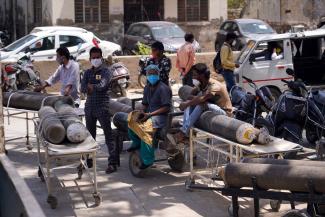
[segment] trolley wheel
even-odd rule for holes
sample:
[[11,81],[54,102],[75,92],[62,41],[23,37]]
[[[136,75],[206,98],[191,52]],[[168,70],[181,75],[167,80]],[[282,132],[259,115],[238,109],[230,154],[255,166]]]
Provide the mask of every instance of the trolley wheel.
[[33,145],[29,142],[26,142],[26,146],[28,150],[32,150],[33,149]]
[[272,211],[274,212],[278,212],[280,209],[282,201],[280,200],[270,200],[270,203],[269,201]]
[[191,185],[195,184],[195,180],[193,179],[190,178],[192,177],[188,177],[185,182],[185,189],[188,191],[192,192],[193,190],[191,187]]
[[168,163],[171,169],[177,172],[183,172],[184,165],[185,163],[185,159],[183,153],[179,152],[179,153],[172,157],[169,157],[168,159]]
[[102,201],[102,197],[100,193],[93,193],[94,201],[95,201],[95,205],[98,206],[100,205]]
[[231,203],[228,207],[228,213],[229,217],[233,217],[234,213],[233,212],[233,207]]
[[47,199],[47,203],[49,203],[52,209],[56,209],[56,208],[58,204],[58,202],[57,198],[51,195],[49,195]]
[[43,183],[45,180],[44,176],[40,167],[38,169],[38,176],[41,180]]
[[141,160],[139,151],[135,151],[131,153],[130,152],[129,161],[129,169],[131,173],[134,177],[141,178],[143,178],[144,177],[147,170],[148,169],[142,170],[139,168],[142,164],[142,160]]

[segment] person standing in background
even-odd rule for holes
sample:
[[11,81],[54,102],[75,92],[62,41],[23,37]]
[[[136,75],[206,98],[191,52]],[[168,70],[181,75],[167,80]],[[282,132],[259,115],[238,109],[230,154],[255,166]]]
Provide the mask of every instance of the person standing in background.
[[194,39],[194,35],[191,33],[186,33],[184,37],[185,39],[185,44],[182,45],[179,49],[177,53],[176,66],[182,77],[182,84],[185,85],[193,86],[192,76],[193,72],[191,70],[192,67],[195,63],[195,50],[193,46]]
[[234,59],[234,55],[231,46],[237,36],[233,33],[228,33],[226,37],[226,41],[224,43],[221,48],[220,54],[221,64],[222,68],[221,73],[223,76],[227,87],[228,93],[235,84],[235,81],[234,70],[239,67],[239,64],[235,63]]

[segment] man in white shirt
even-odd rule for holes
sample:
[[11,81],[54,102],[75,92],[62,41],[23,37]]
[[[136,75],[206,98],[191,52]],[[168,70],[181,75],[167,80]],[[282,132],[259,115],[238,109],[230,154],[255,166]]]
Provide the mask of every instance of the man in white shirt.
[[69,50],[65,47],[61,47],[57,49],[57,61],[60,65],[54,73],[53,75],[52,75],[46,80],[44,85],[39,87],[35,88],[35,91],[40,91],[46,88],[47,87],[51,86],[60,81],[62,85],[60,91],[61,95],[67,96],[71,96],[75,102],[75,106],[79,108],[80,102],[80,97],[79,99],[78,89],[80,81],[79,68],[79,64],[73,60],[70,59],[70,54]]

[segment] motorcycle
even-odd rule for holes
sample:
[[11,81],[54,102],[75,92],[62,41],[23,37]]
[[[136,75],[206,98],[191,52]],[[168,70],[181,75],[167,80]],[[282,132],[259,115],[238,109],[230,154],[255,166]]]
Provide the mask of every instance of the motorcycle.
[[266,124],[264,119],[262,115],[263,112],[269,113],[274,105],[274,99],[271,92],[268,87],[264,86],[263,87],[259,87],[250,79],[244,76],[243,75],[243,79],[255,90],[255,95],[246,91],[242,87],[234,86],[230,91],[230,97],[235,110],[234,114],[236,119],[246,122],[250,123],[254,126],[261,128]]
[[148,62],[150,58],[148,57],[144,57],[140,58],[138,65],[139,66],[138,71],[138,83],[141,88],[144,88],[147,82],[145,67],[146,67]]
[[8,92],[20,90],[28,90],[33,91],[35,87],[41,85],[42,83],[41,79],[40,78],[40,73],[34,69],[33,62],[33,61],[30,56],[30,53],[24,53],[22,57],[16,62],[18,63],[10,63],[5,65],[4,68],[4,72],[2,76],[3,86],[3,91]]
[[0,48],[4,47],[8,45],[10,41],[10,37],[8,32],[6,31],[8,30],[3,30],[5,31],[0,31]]
[[125,97],[126,95],[126,89],[128,88],[129,84],[130,75],[129,71],[126,66],[121,63],[117,61],[110,66],[109,67],[113,74],[110,85],[111,85],[111,90],[116,96],[121,97]]
[[308,97],[308,117],[305,129],[306,131],[306,135],[307,141],[311,144],[317,145],[316,144],[316,142],[320,140],[324,135],[325,137],[325,91],[317,90],[311,90]]

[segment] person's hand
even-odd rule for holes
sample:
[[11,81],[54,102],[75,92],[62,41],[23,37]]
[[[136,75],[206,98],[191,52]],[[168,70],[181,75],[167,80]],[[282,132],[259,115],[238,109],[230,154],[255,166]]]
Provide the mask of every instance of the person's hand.
[[138,118],[139,123],[140,122],[144,122],[148,120],[151,116],[150,113],[141,113]]
[[64,96],[69,96],[70,94],[71,88],[68,86],[67,86],[64,91]]
[[41,86],[37,86],[34,88],[34,92],[41,92],[43,89],[43,87]]
[[92,94],[92,93],[94,89],[94,85],[92,84],[88,84],[87,88],[87,92],[88,94]]
[[184,102],[183,102],[179,105],[179,109],[183,111],[187,108],[187,104]]
[[235,65],[236,68],[239,68],[240,66],[237,62]]

